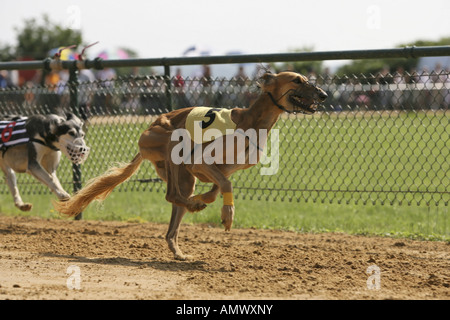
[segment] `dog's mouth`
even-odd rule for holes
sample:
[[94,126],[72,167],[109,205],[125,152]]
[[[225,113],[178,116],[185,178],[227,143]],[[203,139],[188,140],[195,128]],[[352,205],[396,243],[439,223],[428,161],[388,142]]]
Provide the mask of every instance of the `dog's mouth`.
[[289,96],[289,100],[292,104],[294,108],[293,107],[293,112],[297,113],[310,114],[314,114],[317,110],[320,103],[314,99],[302,97],[301,95],[296,94],[292,94]]
[[88,157],[90,150],[90,148],[84,145],[85,146],[79,145],[70,145],[72,146],[67,146],[66,151],[67,149],[68,156],[72,163],[77,164],[81,164],[85,162]]
[[84,163],[87,159],[89,155],[90,151],[90,149],[85,143],[83,139],[79,138],[72,141],[70,141],[66,140],[62,141],[62,147],[61,149],[64,154],[68,157],[71,162],[78,165]]

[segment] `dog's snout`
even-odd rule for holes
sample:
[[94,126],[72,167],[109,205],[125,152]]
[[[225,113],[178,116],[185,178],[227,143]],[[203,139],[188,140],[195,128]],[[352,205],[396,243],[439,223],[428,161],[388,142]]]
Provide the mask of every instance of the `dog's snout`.
[[328,94],[324,91],[322,89],[318,88],[318,95],[319,99],[323,102],[324,101],[328,98]]

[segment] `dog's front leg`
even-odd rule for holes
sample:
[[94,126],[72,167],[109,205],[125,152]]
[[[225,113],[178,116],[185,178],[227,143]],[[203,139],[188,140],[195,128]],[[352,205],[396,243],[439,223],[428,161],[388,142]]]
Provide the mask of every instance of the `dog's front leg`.
[[2,169],[5,175],[7,184],[13,197],[14,201],[16,207],[22,211],[30,211],[32,208],[32,204],[23,202],[18,189],[17,185],[17,181],[15,173],[11,168],[8,168],[2,167]]
[[223,206],[221,212],[221,219],[226,231],[230,230],[234,219],[235,209],[234,204],[232,183],[225,176],[214,164],[210,165],[198,164],[194,164],[191,170],[195,173],[198,173],[206,177],[211,180],[214,184],[218,186],[223,197]]
[[28,173],[29,173],[44,184],[49,187],[52,192],[57,196],[59,200],[66,200],[70,198],[70,196],[62,187],[59,181],[54,172],[50,174],[45,170],[41,166],[37,161],[29,161],[28,168]]
[[223,194],[222,192],[223,198],[223,206],[221,210],[221,215],[222,223],[225,227],[225,231],[230,231],[234,219],[235,211],[233,196],[233,192],[224,192]]
[[71,197],[70,194],[65,191],[60,182],[56,174],[56,172],[54,172],[51,174],[56,187],[56,192],[54,192],[57,196],[59,200],[67,200]]
[[216,199],[220,191],[219,186],[218,186],[214,184],[211,190],[205,193],[196,195],[191,197],[192,200],[199,200],[205,203],[213,203]]

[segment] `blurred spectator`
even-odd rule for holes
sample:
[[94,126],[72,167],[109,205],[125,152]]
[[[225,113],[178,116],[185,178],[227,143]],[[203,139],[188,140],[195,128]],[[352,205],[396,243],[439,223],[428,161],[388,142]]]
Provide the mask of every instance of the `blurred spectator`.
[[182,76],[180,67],[176,69],[176,74],[173,81],[174,85],[175,99],[175,107],[176,109],[189,107],[191,106],[185,94],[184,88],[185,84],[185,80]]
[[431,73],[430,75],[430,79],[433,83],[437,83],[441,82],[440,79],[440,75],[443,70],[442,71],[442,66],[438,63],[437,63],[434,69]]
[[46,86],[52,91],[56,91],[57,89],[57,85],[60,80],[59,73],[55,71],[51,71],[53,72],[50,72],[45,75],[44,84]]
[[430,80],[429,71],[428,67],[424,67],[421,74],[418,75],[418,83],[429,83]]
[[203,68],[203,72],[202,77],[200,80],[200,82],[203,87],[200,93],[199,98],[197,102],[198,105],[209,106],[211,106],[213,99],[212,87],[213,83],[210,66],[204,64]]
[[203,73],[202,77],[201,82],[204,87],[207,87],[212,85],[212,79],[210,66],[206,65],[204,65],[203,68]]
[[388,79],[390,74],[389,73],[389,68],[388,66],[384,66],[377,75],[377,83],[382,84],[388,84]]
[[234,101],[231,106],[248,107],[250,102],[250,95],[248,89],[250,85],[249,77],[246,75],[243,65],[239,65],[237,73],[233,76],[233,82],[236,86],[234,92],[231,97]]
[[0,88],[4,89],[5,88],[12,87],[13,85],[12,81],[9,75],[8,71],[4,70],[0,70]]
[[392,80],[392,77],[389,71],[389,66],[384,66],[377,75],[376,82],[379,86],[378,90],[375,92],[374,97],[373,105],[385,109],[392,109],[391,101],[392,103],[392,97],[393,93],[389,89],[389,84]]
[[430,75],[430,79],[433,84],[433,90],[430,91],[431,97],[431,108],[434,109],[446,108],[448,105],[448,95],[450,94],[450,90],[446,88],[445,82],[448,81],[448,73],[446,74],[443,69],[441,64],[437,63],[434,69]]
[[394,109],[398,109],[402,108],[406,97],[404,91],[406,82],[403,68],[399,67],[393,76],[393,83],[394,85],[392,89],[393,90],[392,99],[392,105]]
[[317,77],[318,79],[316,72],[314,70],[310,70],[308,73],[307,77],[310,82],[314,84],[317,84]]
[[115,78],[116,79],[117,75],[116,71],[111,68],[107,68],[100,70],[96,73],[96,77],[99,82],[99,87],[95,96],[94,100],[95,102],[96,112],[102,114],[103,113],[113,114],[113,105],[114,83]]
[[95,76],[93,72],[89,69],[83,69],[79,71],[78,80],[79,80],[78,97],[79,109],[80,115],[83,120],[87,120],[90,113],[90,108],[92,100],[93,90],[95,80]]
[[184,78],[183,78],[181,74],[181,70],[179,67],[176,71],[176,74],[174,78],[174,87],[177,88],[183,88],[185,84]]
[[238,72],[235,74],[234,78],[236,82],[237,85],[242,86],[246,85],[246,83],[249,79],[245,72],[244,68],[241,64],[238,68]]
[[[323,71],[321,76],[318,79],[317,85],[326,85],[326,89],[328,89],[328,86],[332,84],[333,82],[333,77],[332,75],[329,67],[325,67]],[[326,91],[325,88],[324,90]]]
[[59,109],[63,110],[71,108],[70,107],[70,95],[69,88],[67,84],[69,80],[69,71],[67,70],[61,70],[59,73],[59,80],[56,86],[56,91],[59,96],[59,100],[60,102],[58,107],[57,105],[57,110]]
[[449,107],[450,105],[450,68],[446,68],[445,73],[444,71],[441,75],[441,79],[443,84],[443,89],[444,103],[443,108],[445,109]]
[[111,68],[105,68],[101,70],[100,70],[96,73],[96,77],[101,83],[99,84],[103,87],[112,87],[113,85],[113,81],[116,79],[117,75],[115,70]]
[[393,83],[396,84],[401,84],[406,83],[405,79],[404,70],[403,68],[399,67],[396,71],[394,75],[393,76]]

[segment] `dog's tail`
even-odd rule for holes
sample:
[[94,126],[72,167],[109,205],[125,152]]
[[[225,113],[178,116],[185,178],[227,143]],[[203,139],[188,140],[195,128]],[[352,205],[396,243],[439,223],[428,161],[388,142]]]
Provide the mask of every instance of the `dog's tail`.
[[94,200],[102,201],[112,192],[115,187],[124,182],[134,174],[140,166],[143,160],[142,156],[139,152],[131,162],[123,166],[110,168],[107,172],[102,175],[87,182],[86,186],[73,195],[68,201],[59,201],[53,203],[55,210],[65,215],[70,217],[78,215],[81,212]]

